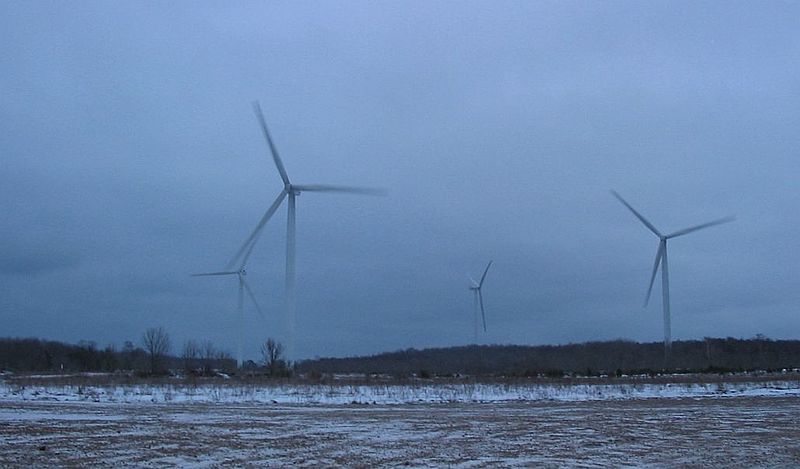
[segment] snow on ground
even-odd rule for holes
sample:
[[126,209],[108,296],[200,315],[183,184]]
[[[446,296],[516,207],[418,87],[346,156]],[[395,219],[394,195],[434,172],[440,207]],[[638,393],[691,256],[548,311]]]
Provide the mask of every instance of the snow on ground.
[[800,441],[797,437],[797,423],[800,419],[800,381],[793,379],[767,381],[703,383],[493,383],[333,384],[215,383],[193,386],[178,383],[98,386],[17,384],[12,380],[0,383],[0,467],[98,466],[181,467],[258,466],[271,467],[374,466],[455,467],[496,466],[512,467],[731,466],[800,467]]
[[800,380],[760,382],[580,384],[530,383],[508,384],[453,383],[445,384],[415,384],[407,385],[385,384],[358,385],[338,384],[304,384],[282,385],[260,384],[203,385],[193,386],[184,384],[87,386],[69,385],[19,385],[11,383],[0,383],[0,402],[35,401],[134,403],[196,403],[329,405],[362,404],[395,405],[421,403],[483,403],[545,401],[569,402],[669,398],[779,397],[800,396]]
[[398,466],[427,467],[701,467],[800,467],[800,441],[797,437],[797,423],[800,419],[800,400],[795,397],[710,397],[685,399],[643,399],[470,403],[417,403],[409,405],[287,405],[139,402],[132,404],[84,401],[0,401],[0,467],[101,467],[105,466],[172,467],[375,467]]

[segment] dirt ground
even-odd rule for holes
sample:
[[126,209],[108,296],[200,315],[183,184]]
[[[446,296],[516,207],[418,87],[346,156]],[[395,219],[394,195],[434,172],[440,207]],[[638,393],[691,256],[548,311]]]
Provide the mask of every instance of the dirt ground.
[[658,399],[564,403],[449,404],[318,406],[198,404],[135,404],[28,402],[0,403],[0,467],[44,466],[231,466],[371,466],[382,465],[439,466],[673,466],[800,466],[800,399],[789,397],[703,399]]

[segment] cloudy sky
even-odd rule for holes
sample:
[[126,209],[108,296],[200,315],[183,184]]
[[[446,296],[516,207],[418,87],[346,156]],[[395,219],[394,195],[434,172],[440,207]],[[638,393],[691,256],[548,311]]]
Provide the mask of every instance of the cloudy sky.
[[[222,269],[282,187],[250,105],[259,99],[292,181],[383,187],[388,197],[304,193],[298,199],[298,357],[337,356],[472,342],[472,307],[468,281],[494,259],[485,285],[488,331],[479,338],[484,343],[549,344],[621,338],[654,342],[663,338],[659,280],[649,307],[642,306],[658,240],[608,192],[614,188],[666,233],[730,214],[738,220],[669,242],[673,338],[744,337],[800,338],[797,232],[800,227],[800,131],[800,6],[776,2],[259,2],[230,5],[224,2],[6,2],[0,8],[0,336],[37,337],[67,341],[93,340],[101,346],[139,340],[146,327],[165,326],[178,348],[187,339],[209,340],[234,351],[236,290],[235,278],[190,278],[189,273]],[[286,217],[285,206],[267,226],[248,265],[248,278],[267,316],[263,319],[247,304],[245,354],[253,359],[263,338],[286,336],[282,310]]]

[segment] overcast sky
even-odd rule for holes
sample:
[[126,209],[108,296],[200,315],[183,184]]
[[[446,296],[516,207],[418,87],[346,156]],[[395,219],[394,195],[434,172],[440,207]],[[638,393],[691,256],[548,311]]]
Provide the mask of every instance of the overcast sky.
[[[304,193],[297,199],[298,358],[373,353],[411,347],[451,346],[472,342],[473,315],[468,281],[494,259],[484,287],[488,328],[481,343],[550,344],[621,338],[657,342],[663,337],[659,279],[649,307],[642,305],[659,240],[608,192],[614,188],[665,233],[732,214],[738,221],[669,241],[673,338],[744,337],[800,338],[797,232],[800,227],[800,69],[800,6],[787,2],[253,2],[3,2],[0,12],[0,335],[121,345],[126,339],[138,343],[146,327],[165,326],[177,350],[186,339],[209,340],[234,352],[236,278],[190,278],[189,273],[223,269],[282,186],[250,105],[259,99],[292,182],[386,187],[388,197]],[[247,303],[245,357],[256,359],[261,340],[284,337],[283,301],[286,206],[267,226],[248,265],[248,278],[267,316],[261,319]]]

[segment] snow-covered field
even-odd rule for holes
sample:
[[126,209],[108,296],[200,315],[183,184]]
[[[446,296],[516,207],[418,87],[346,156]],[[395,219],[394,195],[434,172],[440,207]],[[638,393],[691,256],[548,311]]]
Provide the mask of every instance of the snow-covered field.
[[0,467],[101,466],[251,466],[310,467],[351,466],[364,467],[407,465],[418,467],[468,466],[654,466],[793,467],[800,465],[800,438],[796,437],[800,415],[800,399],[781,397],[733,397],[725,399],[660,399],[537,403],[531,402],[383,405],[179,404],[16,401],[0,404]]
[[748,396],[800,396],[800,380],[758,382],[582,384],[482,384],[468,383],[397,385],[387,384],[359,385],[342,384],[244,385],[209,385],[193,386],[182,384],[111,386],[47,385],[21,385],[0,383],[0,401],[83,401],[125,403],[194,403],[339,405],[346,404],[394,404],[535,401],[564,401],[562,402],[663,398],[702,398]]
[[795,380],[755,383],[685,384],[602,384],[592,385],[522,384],[372,385],[245,386],[233,384],[196,387],[169,385],[95,387],[0,385],[0,467],[47,466],[307,466],[482,466],[681,466],[688,465],[800,467],[800,438],[796,437],[800,420],[800,387]]

